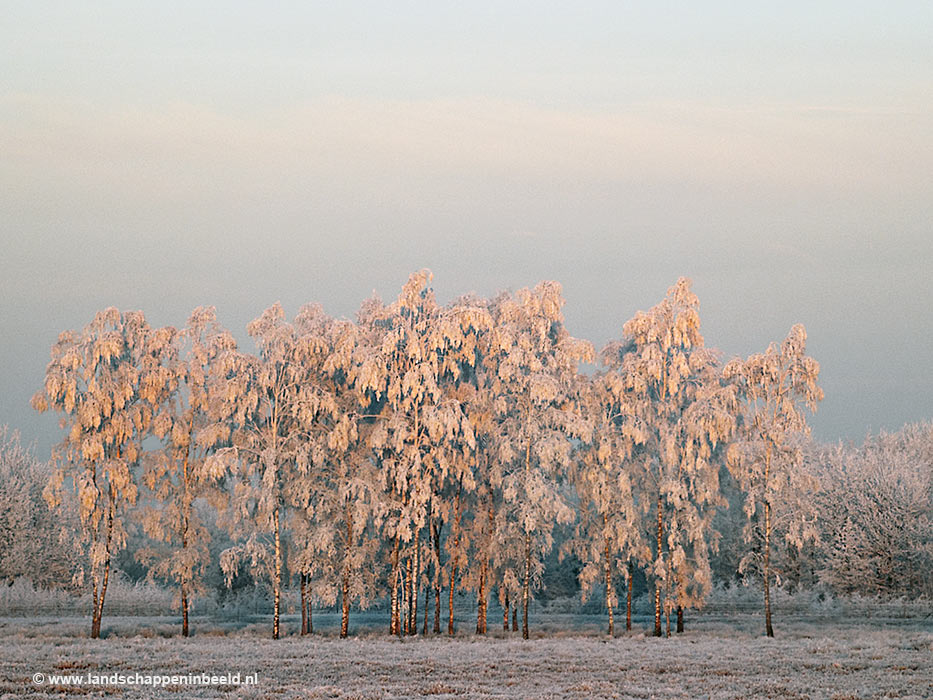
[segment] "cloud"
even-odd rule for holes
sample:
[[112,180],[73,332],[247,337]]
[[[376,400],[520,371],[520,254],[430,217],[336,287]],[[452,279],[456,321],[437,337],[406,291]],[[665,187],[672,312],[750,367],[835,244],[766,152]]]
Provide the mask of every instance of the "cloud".
[[96,104],[22,96],[2,101],[0,144],[4,154],[3,178],[20,191],[37,182],[182,200],[193,194],[217,192],[233,195],[260,192],[276,195],[315,186],[344,196],[397,183],[459,183],[465,178],[488,177],[518,181],[596,183],[684,182],[743,189],[751,184],[774,187],[863,190],[907,186],[921,173],[933,148],[930,126],[911,113],[871,114],[855,119],[847,111],[820,110],[817,118],[811,105],[797,110],[774,106],[712,107],[701,104],[653,104],[608,111],[559,110],[523,103],[487,99],[385,100],[331,97],[257,114],[237,114],[185,103],[112,108]]

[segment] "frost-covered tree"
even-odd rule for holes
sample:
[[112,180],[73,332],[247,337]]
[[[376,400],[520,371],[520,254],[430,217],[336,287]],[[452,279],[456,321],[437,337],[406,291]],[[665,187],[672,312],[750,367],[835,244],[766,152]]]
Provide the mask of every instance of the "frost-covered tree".
[[469,458],[476,446],[472,428],[460,402],[450,392],[447,385],[457,381],[464,365],[476,362],[471,327],[484,321],[482,309],[440,308],[429,285],[432,273],[425,269],[411,276],[394,304],[368,313],[371,325],[379,329],[378,346],[357,371],[357,388],[370,399],[370,409],[380,415],[368,439],[384,477],[384,511],[381,524],[387,540],[391,543],[391,634],[414,633],[423,535],[437,535],[439,518],[450,517],[450,500],[442,498],[446,485],[456,483],[457,492],[474,488]]
[[391,634],[414,633],[416,617],[423,532],[437,540],[438,521],[456,511],[450,508],[450,500],[441,497],[448,485],[455,483],[457,492],[474,489],[469,457],[476,448],[472,428],[460,402],[450,393],[448,385],[457,381],[464,365],[476,363],[472,328],[484,322],[483,309],[439,307],[430,286],[431,272],[424,270],[411,275],[395,303],[379,309],[377,304],[367,314],[370,326],[378,330],[378,345],[356,371],[356,386],[369,400],[370,410],[380,415],[368,439],[384,478],[383,512],[380,521],[387,540],[391,543]]
[[501,508],[501,495],[493,489],[488,479],[489,465],[492,458],[492,450],[485,446],[481,446],[478,453],[477,470],[477,488],[470,508],[471,516],[467,529],[467,540],[472,543],[471,549],[466,559],[471,564],[463,576],[463,586],[476,592],[477,611],[476,634],[483,634],[487,633],[489,592],[494,580],[494,546],[498,524],[497,514]]
[[647,572],[654,585],[655,636],[661,636],[662,593],[669,635],[671,611],[678,609],[678,629],[682,628],[682,609],[700,605],[712,586],[708,554],[713,534],[711,522],[716,504],[720,504],[718,454],[731,437],[735,427],[735,389],[723,383],[715,352],[705,346],[700,330],[699,302],[685,277],[669,289],[665,299],[647,312],[640,311],[624,325],[625,340],[607,345],[602,355],[611,372],[617,373],[620,383],[619,391],[625,394],[641,444],[635,457],[635,485],[643,515],[651,523],[651,562]]
[[318,305],[307,305],[295,320],[299,340],[305,347],[303,389],[305,400],[301,413],[298,466],[290,487],[289,501],[294,507],[292,534],[295,553],[292,564],[302,578],[303,632],[310,632],[310,600],[314,599],[331,606],[340,600],[342,610],[341,637],[347,637],[351,603],[366,605],[375,592],[374,568],[377,540],[372,534],[373,510],[379,503],[378,474],[368,452],[366,437],[371,424],[361,413],[363,407],[352,384],[355,371],[368,355],[370,348],[362,339],[358,327],[350,321],[331,319]]
[[273,639],[279,638],[287,511],[290,505],[289,490],[301,471],[309,468],[307,428],[319,414],[337,410],[333,398],[321,393],[316,385],[306,380],[307,356],[314,348],[314,342],[301,337],[294,325],[286,321],[280,304],[275,304],[248,325],[247,331],[257,342],[259,354],[254,356],[231,350],[217,358],[211,389],[211,411],[220,432],[225,424],[233,425],[232,445],[218,450],[208,458],[207,469],[215,473],[226,470],[237,475],[232,497],[231,524],[241,541],[223,553],[221,563],[229,581],[235,575],[242,561],[248,561],[253,574],[270,582],[273,596]]
[[[492,533],[489,508],[492,496],[489,481],[489,465],[494,426],[492,421],[493,401],[490,373],[483,365],[489,361],[492,324],[488,303],[473,296],[466,296],[455,301],[448,310],[451,319],[460,330],[456,351],[452,356],[457,364],[457,370],[448,374],[443,386],[447,400],[459,406],[469,426],[458,449],[452,453],[451,469],[435,480],[433,510],[435,523],[450,522],[450,533],[445,542],[448,559],[448,634],[454,634],[454,592],[457,587],[471,588],[475,582],[478,598],[478,627],[485,631],[486,592],[489,580],[489,563],[485,556]],[[439,555],[434,564],[439,567]]]
[[928,424],[907,426],[896,433],[884,433],[870,437],[858,448],[838,446],[821,454],[817,468],[822,490],[817,496],[822,560],[820,580],[839,594],[890,597],[899,596],[916,597],[933,595],[933,426]]
[[[578,516],[574,534],[564,545],[564,551],[574,553],[584,566],[578,575],[584,602],[594,584],[602,584],[608,618],[608,635],[614,635],[614,611],[616,604],[616,582],[623,579],[630,587],[632,565],[647,560],[648,553],[644,538],[641,516],[632,487],[633,449],[644,438],[617,374],[611,373],[578,380],[583,384],[582,405],[590,433],[577,450],[572,476],[578,499]],[[627,604],[627,628],[631,628],[631,597],[629,593]]]
[[155,409],[161,402],[162,383],[150,376],[150,370],[158,372],[161,365],[161,343],[156,342],[150,355],[152,332],[141,312],[120,312],[113,307],[100,312],[81,332],[65,331],[52,348],[43,389],[33,397],[33,406],[37,411],[54,410],[62,414],[61,425],[66,432],[65,439],[52,455],[58,464],[45,494],[51,505],[57,506],[68,488],[75,494],[87,553],[87,566],[78,570],[79,581],[89,574],[92,586],[92,638],[99,638],[104,603],[110,576],[113,555],[126,544],[125,510],[136,502],[138,487],[133,470],[139,460],[141,440],[148,430]]
[[816,534],[806,516],[800,496],[814,490],[817,485],[802,468],[802,438],[809,435],[805,409],[814,410],[824,394],[817,384],[820,364],[806,354],[806,332],[802,324],[794,326],[780,346],[773,342],[765,352],[730,361],[723,373],[738,389],[744,401],[741,428],[736,439],[729,449],[730,468],[745,495],[744,510],[747,516],[746,540],[760,542],[760,549],[752,552],[752,560],[759,564],[763,581],[766,636],[773,637],[770,594],[772,521],[774,505],[779,498],[783,506],[784,536],[788,543],[799,548]]
[[563,475],[570,463],[571,447],[570,438],[586,434],[586,425],[577,408],[576,379],[579,362],[593,359],[592,346],[587,342],[573,338],[563,325],[561,286],[555,282],[541,282],[534,290],[522,289],[514,295],[500,298],[494,309],[495,337],[491,350],[496,374],[492,380],[495,413],[498,424],[494,469],[490,471],[491,486],[502,491],[505,516],[497,534],[504,559],[501,563],[505,580],[521,581],[523,639],[528,637],[528,610],[532,589],[540,585],[544,555],[553,547],[553,530],[556,523],[570,523],[574,512],[568,502]]
[[229,429],[210,420],[208,381],[212,363],[223,353],[235,350],[235,340],[218,325],[213,307],[198,307],[192,313],[185,328],[179,334],[172,329],[161,329],[153,334],[153,339],[161,343],[162,366],[150,373],[151,382],[161,384],[159,391],[164,398],[152,423],[151,432],[161,443],[161,448],[145,455],[143,479],[151,499],[141,513],[144,531],[159,545],[144,549],[137,555],[150,565],[150,575],[166,579],[176,584],[182,616],[182,635],[189,635],[189,605],[193,596],[204,594],[204,574],[210,562],[208,529],[195,506],[196,499],[204,499],[219,507],[225,494],[217,485],[225,472],[215,463],[208,465],[206,458],[209,452],[229,437]]
[[32,450],[22,445],[19,434],[5,426],[0,426],[0,580],[9,585],[19,578],[28,578],[34,585],[48,588],[69,586],[76,567],[74,541],[79,529],[75,503],[69,500],[56,510],[51,509],[42,494],[52,474],[51,465],[39,461]]
[[[490,331],[479,335],[479,360],[467,373],[469,379],[459,386],[458,397],[465,409],[473,428],[476,444],[473,476],[477,488],[463,496],[468,500],[455,509],[467,515],[460,518],[460,530],[464,535],[451,550],[451,561],[465,566],[461,576],[461,586],[476,593],[477,613],[476,634],[486,634],[489,592],[496,578],[497,535],[502,508],[502,492],[493,483],[494,464],[498,423],[495,417],[495,397],[491,383],[495,373],[495,358],[490,356],[489,345],[494,334]],[[471,303],[487,304],[471,299]]]

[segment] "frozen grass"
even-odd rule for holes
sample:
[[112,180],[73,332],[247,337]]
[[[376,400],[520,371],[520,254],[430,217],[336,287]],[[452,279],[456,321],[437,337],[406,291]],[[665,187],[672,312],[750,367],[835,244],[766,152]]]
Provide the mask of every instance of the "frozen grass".
[[[20,578],[9,585],[0,586],[0,616],[16,617],[80,615],[91,609],[91,594],[86,588],[79,593],[60,589],[50,590],[34,586],[29,580]],[[152,583],[143,582],[134,584],[115,576],[109,584],[106,597],[105,614],[144,616],[161,615],[173,608],[173,596],[171,592]]]
[[[582,607],[578,600],[535,601],[532,606],[532,639],[524,643],[516,633],[502,632],[499,606],[491,604],[487,639],[474,636],[475,612],[472,598],[457,597],[457,637],[389,639],[387,610],[351,613],[352,639],[338,640],[339,613],[315,610],[315,636],[299,639],[297,614],[283,616],[284,639],[272,642],[267,602],[254,594],[224,607],[206,606],[191,619],[193,638],[179,638],[180,622],[166,590],[118,582],[108,600],[101,640],[88,640],[87,597],[37,590],[22,581],[0,592],[0,698],[105,697],[136,698],[487,698],[696,698],[933,698],[933,604],[929,601],[837,599],[810,590],[791,595],[779,589],[774,592],[776,640],[762,638],[760,590],[744,587],[714,591],[703,613],[687,613],[687,633],[668,640],[645,636],[652,623],[650,598],[635,600],[635,632],[606,638],[606,619],[597,601]],[[32,684],[32,674],[89,674],[259,673],[259,686],[141,688],[132,686],[66,687]],[[284,610],[296,611],[297,592],[287,593]],[[616,630],[624,630],[624,613],[616,617]]]
[[[838,698],[933,698],[933,630],[927,618],[873,618],[871,623],[833,622],[815,618],[776,618],[777,639],[761,638],[759,616],[740,614],[727,622],[717,614],[688,617],[688,632],[671,639],[656,639],[641,632],[609,639],[600,633],[602,617],[550,614],[534,621],[533,639],[525,642],[494,627],[488,639],[474,637],[465,622],[458,637],[392,639],[386,636],[381,613],[362,616],[359,636],[345,640],[336,639],[336,620],[322,614],[316,622],[324,632],[311,638],[290,637],[272,642],[266,620],[225,628],[195,620],[196,636],[186,640],[162,635],[177,634],[177,620],[168,618],[105,618],[105,640],[86,639],[86,619],[38,619],[6,618],[0,621],[0,698],[105,697],[136,698],[488,698]],[[259,686],[149,689],[136,687],[72,688],[37,686],[29,679],[37,672],[48,674],[142,674],[259,673]],[[294,635],[298,620],[288,618],[289,634]]]

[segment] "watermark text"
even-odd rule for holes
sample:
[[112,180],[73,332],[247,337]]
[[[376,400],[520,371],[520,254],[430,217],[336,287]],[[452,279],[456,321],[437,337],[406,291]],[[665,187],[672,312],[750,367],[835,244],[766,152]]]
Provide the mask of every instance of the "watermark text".
[[63,686],[147,686],[158,687],[181,686],[234,686],[258,684],[258,673],[246,674],[238,672],[211,673],[167,674],[125,673],[121,672],[90,672],[82,674],[47,674],[39,672],[33,674],[31,679],[34,685]]

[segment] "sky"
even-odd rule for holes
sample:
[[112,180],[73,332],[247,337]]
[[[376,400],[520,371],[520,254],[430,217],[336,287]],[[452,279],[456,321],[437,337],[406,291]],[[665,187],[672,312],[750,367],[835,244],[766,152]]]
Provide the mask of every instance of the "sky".
[[42,383],[50,347],[62,330],[82,328],[101,308],[142,309],[152,324],[181,326],[196,305],[216,305],[220,320],[251,350],[244,325],[277,300],[293,315],[305,301],[318,301],[333,315],[350,317],[373,290],[389,301],[413,271],[429,267],[442,302],[471,291],[485,296],[554,278],[563,285],[569,331],[599,346],[621,335],[625,320],[660,301],[679,276],[690,277],[701,303],[702,333],[727,358],[763,350],[799,322],[808,327],[808,350],[820,363],[825,399],[811,422],[816,438],[860,442],[866,434],[933,417],[933,3],[925,2],[524,2],[248,3],[234,2],[0,2],[0,323],[0,422],[18,430],[43,458],[61,436],[55,415],[36,415],[28,401]]

